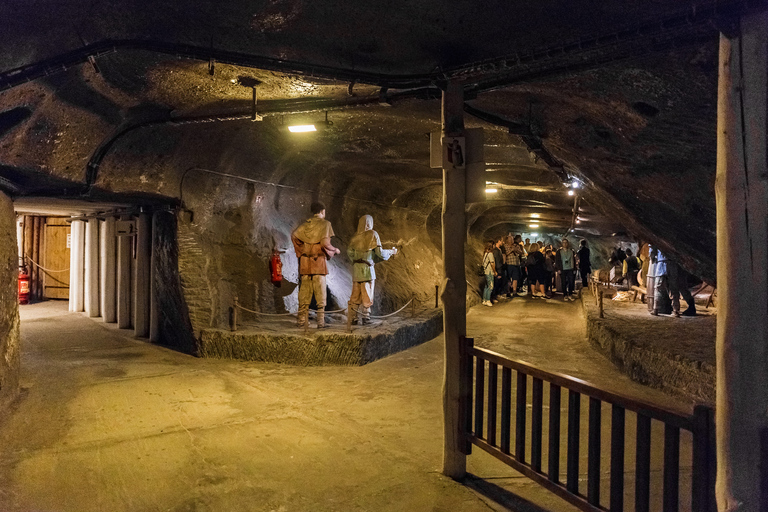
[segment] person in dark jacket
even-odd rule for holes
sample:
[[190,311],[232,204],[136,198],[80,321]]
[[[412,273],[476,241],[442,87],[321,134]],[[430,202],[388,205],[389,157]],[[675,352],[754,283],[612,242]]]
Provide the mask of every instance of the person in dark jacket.
[[582,239],[580,243],[580,248],[577,254],[579,271],[581,275],[583,287],[587,287],[589,278],[591,271],[590,250],[587,246],[587,239]]
[[504,255],[501,248],[503,242],[503,238],[499,238],[495,240],[492,252],[494,259],[496,271],[491,300],[492,303],[497,303],[499,295],[501,295],[503,286],[503,273],[502,271],[504,263]]
[[545,291],[545,281],[546,277],[545,258],[544,254],[539,249],[538,244],[534,242],[530,246],[530,250],[527,259],[527,264],[529,285],[530,295],[534,298],[547,298]]

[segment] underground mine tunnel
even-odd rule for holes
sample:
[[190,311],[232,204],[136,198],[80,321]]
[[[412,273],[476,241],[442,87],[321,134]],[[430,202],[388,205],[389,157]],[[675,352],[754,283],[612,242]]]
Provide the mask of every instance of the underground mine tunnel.
[[[768,510],[768,355],[766,127],[766,7],[763,1],[546,2],[512,7],[502,2],[321,2],[226,2],[3,2],[4,36],[0,67],[0,392],[0,510],[563,510]],[[486,246],[502,240],[498,255]]]

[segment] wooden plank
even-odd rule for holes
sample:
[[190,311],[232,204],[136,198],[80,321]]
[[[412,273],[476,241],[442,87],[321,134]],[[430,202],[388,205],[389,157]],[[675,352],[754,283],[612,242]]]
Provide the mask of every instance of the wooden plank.
[[587,498],[590,503],[594,505],[599,505],[600,491],[601,428],[601,403],[598,399],[590,398],[589,403],[588,445],[588,481]]
[[542,452],[542,434],[543,412],[543,381],[535,377],[532,382],[532,414],[531,437],[531,467],[536,471],[541,472]]
[[564,388],[595,398],[608,403],[619,405],[624,409],[640,413],[668,424],[690,431],[694,429],[692,416],[680,412],[668,410],[647,402],[631,398],[598,388],[586,381],[559,373],[546,371],[523,361],[510,359],[498,353],[485,349],[474,347],[470,352],[476,357],[480,357],[486,360],[512,369],[557,385]]
[[485,360],[478,358],[476,359],[475,378],[475,409],[474,413],[475,417],[475,427],[474,432],[476,436],[482,439],[483,435],[484,411],[483,409],[485,397],[484,384],[485,386]]
[[502,386],[501,409],[501,430],[500,447],[502,452],[506,454],[510,454],[511,420],[511,369],[502,366]]
[[551,482],[559,483],[560,451],[560,428],[561,406],[561,387],[555,384],[550,384],[550,399],[548,445],[548,477]]
[[498,366],[494,363],[489,363],[488,382],[488,394],[487,417],[488,421],[487,430],[487,438],[486,438],[490,445],[497,446],[496,441],[497,409],[497,400]]
[[[711,407],[697,405],[694,409],[694,416],[697,427],[693,434],[692,498],[692,509],[703,512],[716,512],[714,483],[715,477],[714,413]],[[765,478],[761,478],[761,482],[766,482],[766,489],[768,489],[768,473]],[[768,470],[768,460],[762,467]],[[768,506],[763,509],[768,510]]]
[[482,449],[502,462],[566,501],[586,512],[607,512],[605,508],[592,505],[583,497],[579,495],[571,493],[561,484],[552,481],[542,474],[535,471],[526,464],[520,462],[510,455],[504,454],[497,448],[491,446],[483,440],[474,437],[470,439],[474,445]]
[[625,411],[623,407],[615,405],[612,408],[611,433],[610,484],[610,492],[609,509],[613,512],[619,512],[623,511],[624,505],[624,480],[625,446]]
[[680,430],[673,426],[665,425],[664,442],[664,458],[663,481],[663,512],[678,512],[679,508],[679,448]]
[[580,407],[581,395],[577,392],[569,390],[568,422],[566,483],[566,487],[570,493],[578,494],[579,472],[580,412]]
[[527,397],[527,375],[521,372],[517,372],[516,407],[515,442],[515,457],[521,462],[525,462],[525,445],[526,423]]
[[635,479],[635,512],[650,512],[650,476],[651,438],[651,420],[648,416],[637,415],[636,448]]

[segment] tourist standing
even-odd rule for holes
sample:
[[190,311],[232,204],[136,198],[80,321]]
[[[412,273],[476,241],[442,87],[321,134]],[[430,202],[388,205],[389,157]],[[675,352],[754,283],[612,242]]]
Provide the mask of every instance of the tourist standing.
[[484,249],[483,262],[483,269],[486,280],[486,284],[483,293],[483,305],[491,307],[492,305],[491,296],[494,284],[495,278],[497,274],[495,264],[495,259],[493,255],[494,242],[490,240],[486,242]]
[[567,238],[562,239],[562,246],[557,252],[555,261],[557,269],[561,274],[564,297],[564,301],[574,301],[575,278],[576,256]]
[[587,287],[589,276],[591,273],[590,249],[588,248],[586,239],[582,239],[580,243],[580,248],[577,254],[579,271],[581,275],[583,287]]

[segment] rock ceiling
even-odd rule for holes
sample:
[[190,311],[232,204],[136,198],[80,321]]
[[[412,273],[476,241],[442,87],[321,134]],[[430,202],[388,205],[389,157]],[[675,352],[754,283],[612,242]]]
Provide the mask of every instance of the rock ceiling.
[[[609,235],[620,230],[670,249],[692,270],[705,277],[714,277],[714,178],[718,25],[726,14],[761,6],[755,1],[685,4],[672,0],[610,2],[579,0],[568,2],[547,0],[512,6],[505,1],[411,1],[370,2],[289,0],[208,2],[10,1],[0,3],[0,17],[6,20],[0,58],[0,184],[10,193],[54,195],[65,189],[77,195],[84,184],[129,193],[98,176],[99,166],[114,165],[109,156],[150,125],[167,130],[190,121],[232,126],[248,122],[253,113],[254,90],[260,129],[267,133],[292,120],[319,120],[327,110],[333,123],[319,158],[349,172],[374,172],[413,181],[413,187],[439,187],[440,171],[429,169],[427,132],[440,127],[439,90],[447,78],[464,82],[467,99],[467,126],[486,127],[486,158],[490,178],[500,190],[487,204],[473,206],[471,214],[478,226],[521,230],[532,212],[541,210],[542,231]],[[579,225],[574,225],[573,201],[562,184],[573,178],[581,180]],[[160,180],[132,191],[176,197]]]

